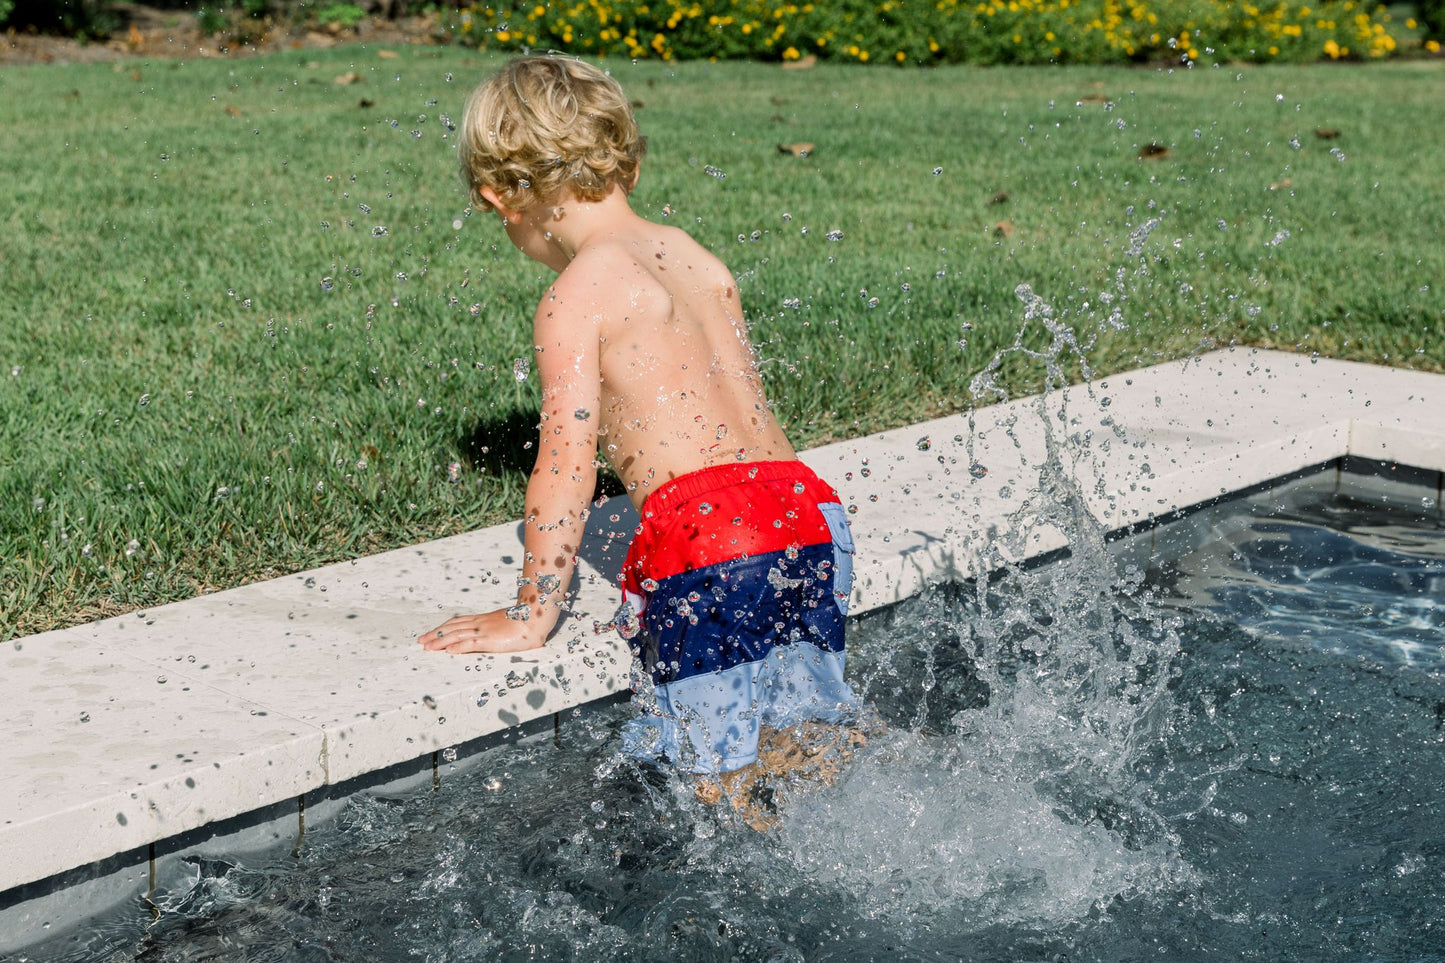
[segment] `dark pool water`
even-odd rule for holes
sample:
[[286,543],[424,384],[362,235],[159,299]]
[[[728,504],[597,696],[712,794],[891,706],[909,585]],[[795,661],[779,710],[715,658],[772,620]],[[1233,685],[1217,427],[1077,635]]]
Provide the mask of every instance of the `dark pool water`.
[[158,896],[159,921],[137,902],[29,954],[35,960],[1300,960],[1443,960],[1445,947],[1445,531],[1425,514],[1306,494],[1270,516],[1240,521],[1165,572],[1121,572],[1095,549],[1046,570],[1007,573],[986,584],[946,587],[854,625],[850,674],[880,714],[869,745],[837,785],[788,799],[780,830],[762,835],[695,801],[687,784],[620,759],[618,731],[630,712],[618,706],[565,723],[560,746],[547,739],[494,749],[432,790],[392,799],[359,793],[332,822],[308,832],[302,853],[193,862],[193,881]]

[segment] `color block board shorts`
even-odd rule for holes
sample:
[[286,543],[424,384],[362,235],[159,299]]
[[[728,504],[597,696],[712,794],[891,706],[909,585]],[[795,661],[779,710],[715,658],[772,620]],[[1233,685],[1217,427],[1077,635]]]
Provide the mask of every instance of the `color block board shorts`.
[[684,770],[698,773],[731,771],[756,762],[760,726],[783,728],[807,721],[841,722],[853,716],[857,700],[844,678],[844,624],[852,574],[853,545],[844,508],[835,492],[800,461],[776,461],[718,465],[679,477],[648,496],[642,508],[643,520],[624,563],[622,629],[644,669],[636,687],[643,713],[623,730],[627,751],[636,758],[663,759]]

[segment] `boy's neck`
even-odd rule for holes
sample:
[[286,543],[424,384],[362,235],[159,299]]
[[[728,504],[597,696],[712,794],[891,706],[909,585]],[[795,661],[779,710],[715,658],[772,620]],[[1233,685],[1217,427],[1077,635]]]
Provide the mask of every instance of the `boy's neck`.
[[585,247],[626,230],[631,223],[642,219],[631,209],[626,192],[619,186],[615,186],[600,202],[582,201],[566,193],[552,204],[542,205],[523,214],[534,244],[519,244],[524,253],[560,273]]

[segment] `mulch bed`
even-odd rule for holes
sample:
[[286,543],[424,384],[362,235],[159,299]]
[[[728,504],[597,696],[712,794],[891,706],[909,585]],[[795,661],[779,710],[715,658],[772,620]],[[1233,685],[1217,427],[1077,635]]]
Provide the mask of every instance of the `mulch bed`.
[[237,44],[229,37],[203,35],[194,12],[156,9],[141,3],[117,3],[110,6],[121,18],[122,26],[106,41],[85,41],[12,29],[0,35],[0,65],[16,64],[117,62],[130,59],[183,58],[241,56],[264,52],[324,48],[342,43],[427,44],[445,42],[445,31],[435,17],[366,18],[353,30],[317,30],[301,24],[258,23],[255,39]]

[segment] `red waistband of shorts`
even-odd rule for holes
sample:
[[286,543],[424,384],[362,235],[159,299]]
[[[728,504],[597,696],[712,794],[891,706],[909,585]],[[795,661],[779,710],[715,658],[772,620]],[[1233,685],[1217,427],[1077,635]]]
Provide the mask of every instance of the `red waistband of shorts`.
[[713,491],[754,483],[795,480],[826,485],[806,464],[798,460],[776,460],[771,461],[737,462],[718,464],[690,472],[669,481],[648,495],[644,501],[641,513],[644,519],[662,514],[672,507]]

